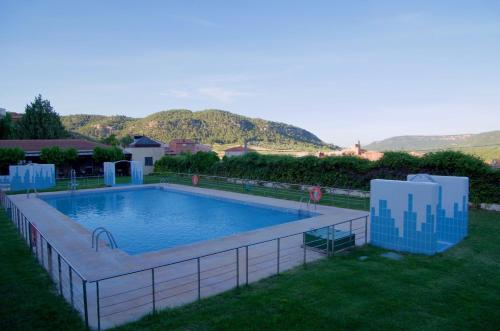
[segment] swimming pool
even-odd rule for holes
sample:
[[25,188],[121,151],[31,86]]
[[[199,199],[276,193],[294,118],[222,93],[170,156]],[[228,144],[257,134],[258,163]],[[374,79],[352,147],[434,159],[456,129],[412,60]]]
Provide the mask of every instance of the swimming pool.
[[100,192],[84,193],[73,195],[62,195],[44,196],[42,199],[61,212],[90,231],[101,226],[112,232],[120,249],[131,255],[159,250],[227,236],[238,233],[299,220],[311,217],[318,214],[290,209],[284,209],[222,198],[174,190],[174,189],[149,188],[117,190]]

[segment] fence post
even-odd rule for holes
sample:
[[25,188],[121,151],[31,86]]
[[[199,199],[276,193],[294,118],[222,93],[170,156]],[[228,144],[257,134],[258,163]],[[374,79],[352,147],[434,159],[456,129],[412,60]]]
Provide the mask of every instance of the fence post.
[[47,244],[47,253],[48,269],[50,277],[53,279],[53,274],[52,257],[52,248],[48,241]]
[[303,232],[303,264],[305,267],[306,263],[306,234],[307,233]]
[[330,254],[330,228],[328,225],[327,230],[326,243],[326,247],[327,255],[329,258]]
[[246,256],[246,268],[245,266],[246,274],[246,284],[248,287],[249,280],[249,276],[248,263],[249,259],[248,252],[248,244],[246,247],[245,258]]
[[28,243],[29,229],[28,222],[27,218],[23,215],[24,221],[25,230],[25,234],[24,238],[27,243],[28,245]]
[[22,230],[20,221],[19,212],[17,208],[17,206],[14,210],[15,220],[16,218],[18,230],[20,236],[22,236]]
[[30,253],[33,253],[32,238],[32,231],[31,227],[32,227],[30,222],[28,220],[28,238]]
[[332,225],[332,255],[335,255],[335,225]]
[[279,276],[280,270],[280,239],[278,236],[277,241],[277,273]]
[[198,300],[202,299],[201,298],[201,283],[200,266],[200,259],[198,256],[197,261],[197,273],[198,291]]
[[156,312],[155,294],[155,279],[154,268],[151,269],[152,273],[151,275],[152,277],[152,292],[153,314],[157,313]]
[[59,253],[57,253],[58,267],[58,275],[59,289],[60,295],[64,297],[62,287],[61,266],[61,257]]
[[39,242],[41,253],[41,261],[42,267],[45,267],[44,255],[43,242],[43,237],[40,232],[40,244]]
[[82,287],[83,295],[84,315],[85,325],[87,329],[89,329],[88,314],[87,295],[87,281],[83,279],[82,280]]
[[70,291],[70,296],[71,304],[73,307],[74,301],[73,285],[72,276],[72,267],[68,264],[69,275]]
[[97,281],[96,284],[96,296],[97,310],[97,314],[98,330],[100,331],[101,330],[100,323],[100,302],[99,285],[99,281]]
[[367,225],[368,227],[368,216],[365,216],[365,244],[367,244],[368,234]]
[[240,247],[236,248],[236,285],[239,289],[240,283],[240,277],[239,273],[240,269],[239,262],[239,248]]

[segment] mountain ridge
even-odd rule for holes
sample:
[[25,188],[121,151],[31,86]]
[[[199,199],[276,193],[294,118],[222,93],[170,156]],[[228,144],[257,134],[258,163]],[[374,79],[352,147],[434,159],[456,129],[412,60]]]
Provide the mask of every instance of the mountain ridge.
[[421,150],[423,151],[432,149],[462,147],[481,147],[484,145],[500,145],[500,130],[495,130],[474,134],[435,135],[410,135],[396,136],[373,142],[365,146],[367,149],[380,151],[389,150]]
[[80,114],[61,116],[62,123],[69,131],[74,132],[98,139],[114,134],[119,137],[127,135],[144,134],[161,141],[167,142],[175,138],[185,138],[194,139],[202,143],[213,144],[243,144],[245,139],[250,141],[252,145],[266,147],[300,149],[336,148],[337,146],[324,142],[312,133],[304,129],[289,124],[261,119],[248,117],[222,110],[210,109],[199,111],[193,111],[185,109],[172,109],[154,113],[142,118],[134,118],[121,115],[106,116],[100,115]]
[[380,151],[418,151],[427,152],[448,149],[461,151],[465,153],[475,155],[488,162],[494,159],[500,159],[500,130],[496,130],[473,134],[439,135],[417,135],[397,136],[373,142],[365,146],[366,149]]

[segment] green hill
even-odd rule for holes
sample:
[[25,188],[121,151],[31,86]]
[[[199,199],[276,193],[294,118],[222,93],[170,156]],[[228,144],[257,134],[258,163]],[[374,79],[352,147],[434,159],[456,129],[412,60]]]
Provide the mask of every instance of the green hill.
[[287,124],[242,116],[225,111],[217,110],[207,110],[195,112],[187,110],[170,110],[155,113],[144,118],[135,119],[124,116],[76,115],[62,116],[62,122],[68,130],[95,138],[105,137],[113,133],[119,137],[127,135],[143,134],[162,141],[167,142],[175,138],[188,138],[197,140],[202,143],[211,144],[242,144],[246,138],[250,140],[252,145],[270,148],[302,149],[335,147],[325,143],[309,131]]
[[394,137],[374,142],[366,146],[366,149],[381,151],[397,150],[406,151],[430,151],[446,149],[458,150],[470,154],[474,154],[482,158],[487,161],[500,158],[500,130],[475,134],[446,135],[438,136],[402,136]]

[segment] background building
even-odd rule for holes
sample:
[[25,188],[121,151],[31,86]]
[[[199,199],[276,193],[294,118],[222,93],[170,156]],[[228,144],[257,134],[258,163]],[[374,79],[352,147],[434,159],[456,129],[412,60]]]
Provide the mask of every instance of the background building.
[[245,146],[235,146],[237,147],[232,147],[225,150],[224,152],[224,156],[230,157],[235,156],[240,156],[250,152],[254,152],[256,151]]
[[146,175],[152,173],[154,170],[154,163],[165,155],[165,153],[167,146],[163,143],[152,139],[146,136],[138,135],[134,136],[134,140],[129,146],[125,148],[125,152],[131,154],[131,161],[142,161],[144,164],[144,174]]

